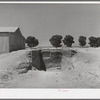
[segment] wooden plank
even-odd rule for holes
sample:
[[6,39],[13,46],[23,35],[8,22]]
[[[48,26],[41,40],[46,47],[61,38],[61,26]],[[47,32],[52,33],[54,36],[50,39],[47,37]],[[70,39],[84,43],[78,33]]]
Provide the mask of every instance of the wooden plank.
[[4,37],[0,37],[0,53],[5,53],[9,52],[9,37],[5,36],[7,37],[2,36]]

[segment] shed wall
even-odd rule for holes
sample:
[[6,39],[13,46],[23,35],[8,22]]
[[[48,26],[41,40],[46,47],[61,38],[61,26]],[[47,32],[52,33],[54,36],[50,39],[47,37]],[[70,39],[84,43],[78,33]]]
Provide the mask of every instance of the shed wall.
[[9,51],[9,36],[5,33],[1,33],[0,36],[0,54],[4,53],[8,53]]
[[11,33],[10,36],[10,42],[9,51],[11,51],[23,49],[25,48],[25,41],[23,37],[19,34],[15,33]]

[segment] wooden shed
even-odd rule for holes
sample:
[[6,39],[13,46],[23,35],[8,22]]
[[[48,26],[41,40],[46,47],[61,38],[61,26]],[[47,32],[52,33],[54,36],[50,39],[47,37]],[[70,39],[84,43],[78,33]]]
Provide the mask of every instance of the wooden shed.
[[24,49],[25,47],[25,39],[21,33],[20,28],[18,27],[0,27],[0,55],[2,53],[6,53],[17,50]]

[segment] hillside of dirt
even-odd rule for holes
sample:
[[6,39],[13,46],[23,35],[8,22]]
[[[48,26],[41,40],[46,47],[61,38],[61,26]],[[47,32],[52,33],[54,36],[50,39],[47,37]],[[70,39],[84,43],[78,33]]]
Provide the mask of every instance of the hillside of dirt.
[[[44,55],[43,58],[46,65],[47,69],[46,71],[40,71],[34,68],[29,62],[29,58],[28,56],[29,50],[21,50],[5,54],[0,55],[0,87],[3,88],[100,88],[100,48],[64,48],[59,51],[62,53],[56,53],[58,54],[52,53],[48,54],[46,50],[46,55],[44,51]],[[54,55],[58,56],[56,57],[56,59]]]

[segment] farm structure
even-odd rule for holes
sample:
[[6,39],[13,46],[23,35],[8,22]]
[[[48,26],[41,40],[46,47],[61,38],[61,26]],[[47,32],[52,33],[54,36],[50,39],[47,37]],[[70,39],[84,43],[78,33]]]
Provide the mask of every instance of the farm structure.
[[18,50],[25,49],[25,39],[21,32],[19,27],[0,27],[0,54],[4,53],[8,53],[9,52]]

